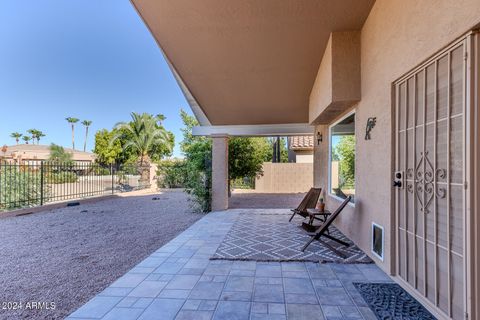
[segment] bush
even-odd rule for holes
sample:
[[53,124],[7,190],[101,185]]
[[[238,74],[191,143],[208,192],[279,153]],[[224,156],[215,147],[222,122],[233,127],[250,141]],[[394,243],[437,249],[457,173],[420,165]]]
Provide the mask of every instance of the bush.
[[255,187],[255,177],[244,177],[242,178],[238,178],[231,181],[231,188],[236,189],[254,189]]
[[52,184],[73,183],[78,181],[78,179],[77,175],[73,172],[68,172],[62,171],[64,172],[55,172],[49,173],[45,175],[46,181],[48,183]]
[[184,188],[186,184],[187,176],[187,168],[186,164],[184,160],[163,160],[158,163],[158,167],[157,174],[158,178],[157,182],[159,188]]
[[204,159],[204,165],[200,165],[194,162],[187,162],[187,178],[185,184],[185,192],[192,196],[193,200],[194,208],[202,212],[211,212],[211,199],[212,201],[211,192],[212,187],[211,184],[211,161],[208,154]]
[[40,203],[41,181],[39,172],[34,170],[29,170],[18,165],[0,164],[0,177],[6,177],[1,179],[0,180],[0,210],[10,210],[22,207],[39,205]]
[[93,174],[99,176],[104,176],[111,175],[111,171],[110,168],[106,167],[103,167],[97,164],[93,164],[92,167]]

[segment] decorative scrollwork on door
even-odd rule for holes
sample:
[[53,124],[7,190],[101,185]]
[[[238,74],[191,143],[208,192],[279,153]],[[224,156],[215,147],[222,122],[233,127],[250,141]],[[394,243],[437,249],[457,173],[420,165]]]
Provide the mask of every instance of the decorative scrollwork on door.
[[428,156],[429,152],[425,151],[420,153],[420,156],[415,168],[407,168],[406,173],[407,179],[412,179],[414,183],[408,182],[406,188],[409,193],[415,193],[417,199],[420,204],[420,210],[425,213],[429,213],[430,212],[429,208],[435,196],[436,197],[442,199],[446,197],[446,189],[438,186],[436,182],[441,179],[446,179],[447,173],[445,169],[435,169]]

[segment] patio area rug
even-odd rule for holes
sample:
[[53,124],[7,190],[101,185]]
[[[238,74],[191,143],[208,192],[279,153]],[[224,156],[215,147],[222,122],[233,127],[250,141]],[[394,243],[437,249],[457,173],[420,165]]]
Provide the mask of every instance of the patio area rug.
[[303,219],[297,216],[289,223],[290,214],[280,214],[242,213],[224,239],[211,260],[241,260],[264,261],[306,261],[326,263],[372,263],[372,260],[337,229],[331,225],[329,234],[350,244],[348,248],[324,237],[320,238],[345,255],[346,259],[342,258],[319,241],[315,241],[302,253],[301,249],[307,242],[312,237],[300,227]]
[[388,283],[353,283],[373,312],[374,312],[378,319],[399,320],[434,320],[437,319],[416,300],[402,288],[398,284]]

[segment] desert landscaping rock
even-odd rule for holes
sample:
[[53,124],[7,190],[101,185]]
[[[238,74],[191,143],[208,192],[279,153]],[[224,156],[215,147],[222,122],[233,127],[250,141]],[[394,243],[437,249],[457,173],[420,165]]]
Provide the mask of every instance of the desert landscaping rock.
[[[203,214],[193,213],[189,206],[187,197],[181,190],[170,190],[159,193],[133,192],[117,198],[21,216],[0,219],[0,302],[17,302],[25,304],[30,301],[55,303],[55,310],[0,310],[0,319],[56,319],[65,317],[86,302],[137,264],[143,259],[201,218]],[[157,197],[165,201],[152,201],[152,196]]]

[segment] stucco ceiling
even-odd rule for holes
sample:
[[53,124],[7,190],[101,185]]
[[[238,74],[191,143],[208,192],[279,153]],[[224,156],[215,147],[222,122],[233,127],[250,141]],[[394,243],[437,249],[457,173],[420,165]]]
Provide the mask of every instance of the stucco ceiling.
[[308,105],[309,97],[330,32],[334,31],[357,30],[361,28],[375,0],[181,0],[131,0],[147,25],[169,61],[209,120],[214,125],[308,123]]

